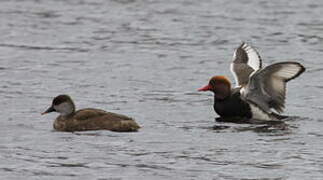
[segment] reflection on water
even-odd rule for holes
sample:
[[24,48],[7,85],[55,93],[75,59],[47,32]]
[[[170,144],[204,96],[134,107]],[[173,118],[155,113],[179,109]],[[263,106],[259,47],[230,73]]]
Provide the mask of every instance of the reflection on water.
[[[245,1],[233,2],[204,0],[200,1],[186,0],[163,1],[133,0],[116,0],[38,1],[34,0],[18,1],[5,0],[0,2],[1,33],[0,40],[0,75],[2,79],[0,86],[1,103],[0,152],[0,173],[1,179],[228,179],[323,179],[322,114],[322,62],[323,22],[321,18],[323,3],[319,1]],[[286,114],[293,115],[282,123],[273,122],[262,124],[214,122],[215,114],[212,108],[212,95],[195,91],[213,75],[227,75],[231,79],[229,65],[233,51],[243,40],[257,47],[266,65],[283,60],[297,60],[306,66],[307,72],[295,81],[288,84]],[[53,131],[52,124],[56,114],[41,118],[40,113],[45,109],[53,96],[67,93],[76,99],[77,108],[95,107],[135,117],[143,127],[138,133],[119,133],[99,131],[67,133]]]

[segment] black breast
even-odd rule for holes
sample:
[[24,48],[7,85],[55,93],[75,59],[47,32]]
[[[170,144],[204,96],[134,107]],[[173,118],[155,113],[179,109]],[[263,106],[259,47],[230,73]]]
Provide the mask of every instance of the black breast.
[[239,91],[235,91],[235,92],[231,94],[232,95],[228,97],[223,100],[218,99],[214,98],[214,109],[218,115],[219,115],[224,118],[231,117],[235,117],[248,118],[248,119],[252,117],[251,110],[249,104],[242,100],[240,96],[240,92]]

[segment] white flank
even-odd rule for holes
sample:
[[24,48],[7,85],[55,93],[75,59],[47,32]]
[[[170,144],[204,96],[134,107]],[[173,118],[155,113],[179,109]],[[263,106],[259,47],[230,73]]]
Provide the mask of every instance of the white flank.
[[252,118],[254,119],[261,120],[272,120],[272,119],[269,115],[269,114],[265,112],[255,105],[251,103],[249,103],[251,110],[252,114]]

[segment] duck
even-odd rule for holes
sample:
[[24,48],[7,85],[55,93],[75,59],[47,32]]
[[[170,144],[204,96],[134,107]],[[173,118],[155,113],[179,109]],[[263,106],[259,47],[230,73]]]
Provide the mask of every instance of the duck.
[[215,111],[220,117],[215,120],[219,121],[242,122],[247,122],[250,120],[271,121],[282,120],[289,116],[282,115],[285,107],[286,91],[286,83],[296,78],[302,74],[305,70],[304,66],[298,62],[292,61],[285,61],[272,64],[263,68],[262,65],[262,60],[256,49],[243,41],[242,44],[235,50],[230,68],[235,80],[235,87],[232,85],[230,80],[225,76],[220,75],[214,76],[210,79],[207,85],[197,90],[200,91],[211,91],[214,95],[214,102],[213,107]]
[[128,117],[124,115],[114,113],[105,111],[100,109],[88,108],[82,109],[75,111],[75,105],[73,101],[69,95],[62,94],[57,96],[53,99],[52,104],[47,110],[42,113],[42,115],[53,112],[61,113],[54,122],[53,126],[55,130],[60,131],[72,132],[76,131],[99,130],[107,130],[119,132],[128,132],[137,131],[140,127],[133,118]]

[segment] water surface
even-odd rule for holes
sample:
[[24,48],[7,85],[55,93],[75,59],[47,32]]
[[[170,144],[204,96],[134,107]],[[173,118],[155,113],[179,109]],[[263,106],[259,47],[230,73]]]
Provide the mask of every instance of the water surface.
[[[1,113],[0,140],[0,179],[102,179],[117,180],[132,179],[222,179],[311,180],[323,178],[323,117],[323,84],[323,60],[323,2],[311,0],[279,1],[267,1],[245,0],[241,1],[209,0],[77,0],[73,1],[55,0],[2,0],[0,4],[0,78]],[[212,109],[213,99],[211,93],[200,93],[195,90],[206,84],[210,76],[223,74],[233,79],[229,67],[233,52],[243,40],[255,46],[266,64],[287,60],[297,60],[306,66],[307,72],[288,84],[287,108],[285,114],[295,116],[287,120],[288,129],[265,128],[260,125],[226,124],[230,128],[213,130],[216,115]],[[78,108],[94,107],[128,115],[135,118],[143,127],[138,133],[118,133],[103,131],[68,133],[53,131],[52,124],[57,114],[39,116],[50,104],[53,97],[61,93],[71,94]]]

